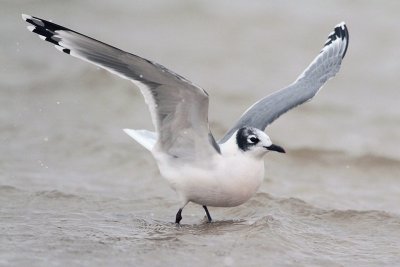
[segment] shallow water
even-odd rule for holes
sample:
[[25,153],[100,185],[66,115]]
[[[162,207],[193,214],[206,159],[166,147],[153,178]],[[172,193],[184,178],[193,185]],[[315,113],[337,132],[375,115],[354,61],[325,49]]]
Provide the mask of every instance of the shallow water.
[[[250,3],[183,1],[124,2],[72,1],[22,1],[17,5],[12,1],[3,1],[1,10],[0,97],[0,265],[9,266],[77,265],[192,266],[394,266],[400,263],[400,129],[398,45],[400,41],[399,4],[395,1],[371,4],[359,1],[309,2],[297,6],[285,1]],[[350,34],[350,45],[340,73],[328,83],[313,101],[286,114],[266,130],[272,139],[288,151],[286,155],[270,154],[266,156],[266,177],[259,193],[244,205],[233,208],[209,208],[215,223],[205,223],[202,207],[190,203],[184,210],[182,228],[172,223],[179,204],[174,193],[160,176],[151,155],[122,132],[122,128],[151,128],[150,117],[141,96],[132,84],[90,65],[62,54],[27,31],[20,16],[22,12],[49,19],[124,49],[161,63],[205,88],[210,95],[210,123],[215,135],[219,138],[246,108],[259,98],[292,82],[318,52],[333,26],[344,19],[348,23]]]

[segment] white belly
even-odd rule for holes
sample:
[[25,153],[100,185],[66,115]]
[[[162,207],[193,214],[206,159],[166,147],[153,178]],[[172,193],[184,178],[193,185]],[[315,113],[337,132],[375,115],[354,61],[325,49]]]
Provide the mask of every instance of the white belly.
[[180,161],[169,158],[167,161],[162,157],[157,159],[161,175],[165,177],[169,182],[172,188],[178,193],[183,205],[190,201],[202,205],[218,207],[232,207],[242,204],[252,197],[257,191],[263,181],[264,173],[264,161],[261,159],[257,159],[239,156],[224,157],[218,154],[214,159],[210,160],[207,166],[194,166],[191,164],[184,164]]

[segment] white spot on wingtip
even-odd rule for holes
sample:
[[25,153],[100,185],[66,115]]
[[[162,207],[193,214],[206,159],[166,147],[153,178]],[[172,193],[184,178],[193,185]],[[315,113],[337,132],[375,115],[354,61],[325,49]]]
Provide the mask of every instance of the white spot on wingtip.
[[64,48],[60,46],[56,45],[55,44],[55,48],[60,51],[61,51],[62,53]]
[[340,28],[341,30],[345,30],[346,24],[345,22],[342,22],[338,24],[334,27],[336,28]]
[[45,40],[46,40],[46,37],[41,35],[38,35],[40,39]]
[[26,14],[23,14],[21,15],[24,20],[26,21],[27,19],[31,19],[32,17],[31,16]]
[[342,22],[336,25],[336,27],[340,27],[344,28],[344,27],[346,23],[343,21]]
[[34,31],[36,27],[32,25],[28,25],[30,26],[27,26],[27,29],[32,32],[33,32],[33,29]]

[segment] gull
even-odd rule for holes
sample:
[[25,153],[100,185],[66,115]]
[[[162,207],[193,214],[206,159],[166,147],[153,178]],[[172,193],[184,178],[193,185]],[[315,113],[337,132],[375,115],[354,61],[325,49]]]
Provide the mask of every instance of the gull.
[[213,221],[207,207],[232,207],[240,205],[248,200],[257,192],[264,178],[264,156],[270,151],[286,153],[282,147],[273,143],[264,131],[266,127],[287,111],[313,98],[327,81],[336,75],[340,68],[342,60],[346,53],[349,41],[349,35],[345,22],[338,24],[330,34],[321,51],[309,65],[292,84],[261,99],[246,110],[234,125],[220,140],[216,141],[209,128],[208,115],[209,95],[205,90],[163,66],[157,63],[119,49],[67,28],[37,17],[23,14],[22,19],[31,24],[27,28],[32,32],[38,34],[40,38],[55,45],[57,49],[65,53],[96,65],[134,83],[140,90],[148,106],[155,131],[124,129],[126,133],[151,152],[157,163],[160,173],[177,193],[181,205],[175,217],[175,223],[179,225],[182,218],[182,210],[190,202],[198,204],[204,208],[209,223]]

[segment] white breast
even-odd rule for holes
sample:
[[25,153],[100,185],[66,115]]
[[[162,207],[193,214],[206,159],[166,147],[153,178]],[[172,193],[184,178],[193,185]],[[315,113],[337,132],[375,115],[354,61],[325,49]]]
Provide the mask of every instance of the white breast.
[[245,202],[255,194],[263,181],[264,173],[264,162],[262,158],[255,158],[246,156],[243,152],[237,151],[239,153],[225,153],[222,149],[222,155],[216,155],[204,165],[198,165],[182,162],[181,160],[162,155],[155,155],[162,176],[166,178],[174,190],[178,193],[183,205],[190,201],[202,205],[218,207],[230,207],[239,205]]

